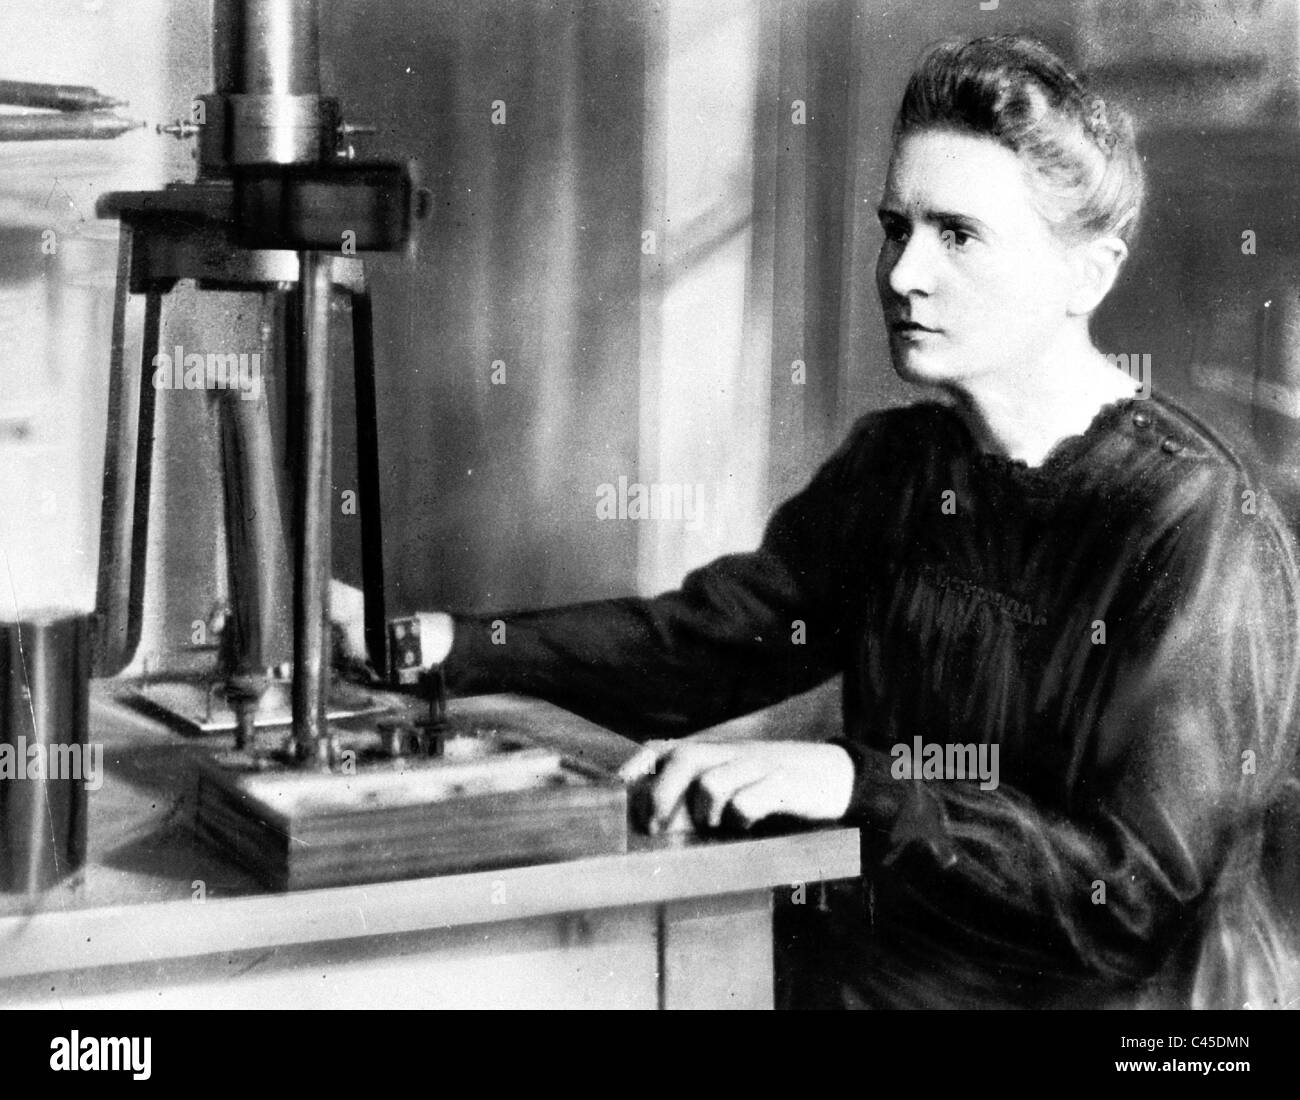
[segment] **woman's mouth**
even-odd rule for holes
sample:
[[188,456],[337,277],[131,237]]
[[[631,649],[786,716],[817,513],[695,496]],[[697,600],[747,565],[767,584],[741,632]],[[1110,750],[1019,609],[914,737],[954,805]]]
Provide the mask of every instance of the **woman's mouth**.
[[926,334],[936,334],[939,330],[930,328],[913,321],[899,321],[890,325],[890,330],[893,334],[906,337],[919,337]]

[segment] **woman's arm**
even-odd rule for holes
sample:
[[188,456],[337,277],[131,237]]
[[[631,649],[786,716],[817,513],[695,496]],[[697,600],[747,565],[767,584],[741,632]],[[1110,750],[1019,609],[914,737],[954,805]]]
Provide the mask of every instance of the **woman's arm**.
[[689,574],[680,589],[652,598],[612,599],[547,610],[456,616],[454,645],[444,667],[449,689],[459,693],[516,691],[542,697],[633,737],[678,736],[759,709],[817,685],[842,669],[846,623],[851,597],[844,578],[843,560],[868,507],[871,473],[866,455],[871,417],[866,419],[804,489],[776,510],[756,551],[727,555]]

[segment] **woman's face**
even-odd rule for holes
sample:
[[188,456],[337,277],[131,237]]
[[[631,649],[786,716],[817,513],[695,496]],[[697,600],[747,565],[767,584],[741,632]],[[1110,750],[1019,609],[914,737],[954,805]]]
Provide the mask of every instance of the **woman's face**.
[[1067,251],[1035,208],[1027,175],[1015,153],[991,139],[938,129],[907,135],[895,148],[879,210],[884,236],[877,265],[877,279],[895,370],[908,381],[964,388],[968,383],[996,372],[1016,376],[1044,361],[1066,322],[1072,283]]

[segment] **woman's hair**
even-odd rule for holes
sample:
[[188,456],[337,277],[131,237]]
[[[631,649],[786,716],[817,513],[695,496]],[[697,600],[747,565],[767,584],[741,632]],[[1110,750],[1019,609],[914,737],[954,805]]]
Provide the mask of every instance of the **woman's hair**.
[[1025,164],[1041,201],[1041,211],[1062,238],[1073,242],[1115,235],[1131,245],[1136,234],[1145,188],[1144,173],[1135,143],[1132,122],[1124,111],[1092,94],[1058,56],[1042,43],[1024,35],[999,35],[936,45],[927,51],[910,78],[893,130],[894,141],[921,130],[946,129],[989,137],[1013,151]]

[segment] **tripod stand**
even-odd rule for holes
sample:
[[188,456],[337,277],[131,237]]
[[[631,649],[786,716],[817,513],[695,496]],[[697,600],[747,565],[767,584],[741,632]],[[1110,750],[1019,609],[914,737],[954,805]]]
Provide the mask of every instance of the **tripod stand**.
[[[360,516],[367,643],[375,668],[386,668],[372,304],[358,252],[402,249],[409,239],[413,192],[407,164],[353,161],[348,136],[364,129],[343,124],[337,100],[320,95],[318,11],[315,0],[218,0],[213,9],[214,92],[196,99],[192,119],[162,128],[180,138],[198,137],[199,179],[155,191],[108,194],[99,203],[100,216],[120,219],[121,235],[113,329],[98,597],[97,675],[114,675],[128,664],[140,644],[157,392],[167,378],[157,369],[163,301],[179,280],[194,280],[200,292],[260,290],[264,308],[279,298],[291,320],[278,335],[269,320],[262,327],[265,358],[289,368],[283,372],[285,444],[279,457],[267,394],[228,391],[218,396],[231,615],[223,641],[227,697],[236,713],[238,744],[248,743],[282,629],[275,621],[281,594],[273,562],[292,556],[292,758],[328,763],[329,585],[331,569],[331,384],[329,350],[329,307],[336,292],[348,296],[352,308]],[[144,332],[139,369],[126,362],[129,333]]]
[[[357,423],[357,473],[368,648],[377,668],[385,667],[382,540],[371,298],[360,258],[240,247],[211,215],[229,200],[229,185],[197,186],[160,192],[107,196],[100,212],[118,215],[122,225],[113,331],[98,604],[97,675],[112,675],[130,663],[141,637],[156,403],[159,377],[163,304],[179,279],[193,279],[205,294],[257,289],[264,303],[262,364],[289,367],[282,380],[287,414],[284,431],[291,441],[287,469],[277,453],[270,410],[272,387],[265,384],[255,400],[234,386],[218,396],[231,613],[225,647],[227,694],[241,723],[240,743],[249,737],[254,713],[265,687],[265,668],[277,662],[275,610],[284,602],[272,564],[297,547],[294,626],[295,728],[304,723],[306,742],[317,744],[323,726],[328,630],[325,619],[330,568],[329,307],[334,294],[346,294],[351,306]],[[139,368],[125,360],[133,332],[143,332]],[[287,489],[299,504],[291,516],[286,506]],[[290,319],[277,333],[276,315]]]

